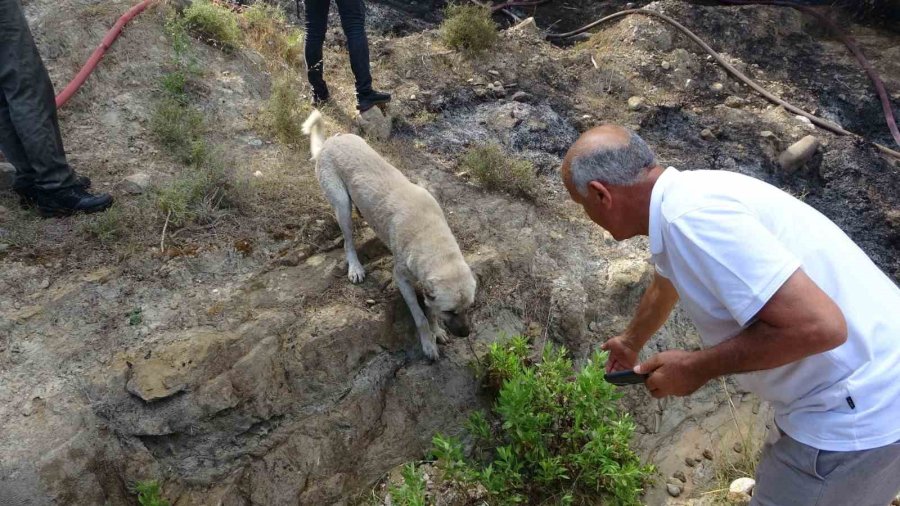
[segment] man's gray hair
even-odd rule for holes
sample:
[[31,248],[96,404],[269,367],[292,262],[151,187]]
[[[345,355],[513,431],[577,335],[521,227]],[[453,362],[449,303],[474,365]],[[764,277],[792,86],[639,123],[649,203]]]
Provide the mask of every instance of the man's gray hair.
[[618,147],[596,149],[591,152],[572,158],[570,169],[570,181],[582,196],[587,196],[588,184],[593,181],[620,186],[628,186],[638,183],[644,170],[655,165],[655,158],[651,149],[636,133],[629,131],[629,141],[627,145]]

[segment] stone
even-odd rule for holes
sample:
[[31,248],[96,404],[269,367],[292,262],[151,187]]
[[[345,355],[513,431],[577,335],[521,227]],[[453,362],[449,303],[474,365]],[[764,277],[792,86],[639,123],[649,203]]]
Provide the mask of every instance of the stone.
[[376,301],[373,299],[367,299],[366,302],[367,305],[371,306],[376,304]]
[[717,93],[721,92],[724,88],[723,84],[719,82],[715,82],[710,86],[710,90]]
[[679,470],[674,473],[673,476],[675,478],[683,483],[686,483],[686,477],[683,471]]
[[774,138],[775,134],[771,131],[765,130],[759,132],[760,137],[765,138]]
[[709,449],[705,449],[702,454],[705,459],[709,460],[713,460],[714,456],[712,451]]
[[703,129],[700,134],[700,137],[706,140],[713,140],[716,138],[712,131],[709,129]]
[[0,162],[0,190],[3,190],[12,188],[14,182],[16,170],[10,163]]
[[381,107],[376,106],[368,109],[360,113],[356,118],[356,125],[361,132],[366,136],[379,140],[386,140],[391,136],[392,122],[392,118],[383,111]]
[[518,91],[511,96],[511,100],[518,102],[527,103],[532,102],[534,97],[530,94],[524,91]]
[[150,175],[144,172],[137,172],[127,177],[120,182],[116,187],[122,192],[134,195],[138,195],[144,193],[150,185],[151,180]]
[[819,146],[819,140],[814,136],[808,135],[792,145],[779,155],[778,162],[782,169],[789,173],[793,172],[806,163],[815,153]]
[[685,464],[689,467],[694,467],[697,465],[698,461],[691,457],[686,457],[685,460]]
[[755,485],[755,480],[745,477],[734,480],[730,485],[727,499],[732,502],[740,504],[749,504],[751,499],[752,491]]
[[263,142],[262,140],[257,138],[254,138],[247,142],[251,147],[258,148],[263,146]]
[[637,96],[633,96],[628,99],[627,103],[629,110],[638,110],[642,108],[644,104],[645,100],[643,97]]
[[541,30],[537,25],[533,17],[529,17],[507,30],[507,33],[518,36],[534,38],[541,38]]
[[741,442],[736,442],[733,447],[733,451],[734,451],[737,453],[742,453],[743,451],[743,446]]
[[669,495],[673,497],[678,497],[680,496],[682,492],[682,488],[678,486],[671,484],[667,484],[666,488]]
[[667,61],[662,61],[660,67],[665,70],[669,70],[671,68],[671,64]]
[[730,95],[725,99],[724,104],[725,106],[733,108],[739,108],[745,106],[745,100],[741,98],[734,95]]
[[50,281],[48,278],[44,278],[40,283],[39,286],[41,289],[45,289],[49,287],[50,285]]

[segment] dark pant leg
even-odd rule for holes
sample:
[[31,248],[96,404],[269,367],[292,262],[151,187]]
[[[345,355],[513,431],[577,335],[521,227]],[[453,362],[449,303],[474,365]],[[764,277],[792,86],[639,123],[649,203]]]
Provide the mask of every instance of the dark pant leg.
[[16,170],[14,186],[15,190],[26,189],[33,186],[35,174],[28,161],[26,153],[16,132],[9,114],[9,109],[4,94],[0,91],[0,148],[9,163],[11,163]]
[[[36,188],[49,190],[63,188],[74,185],[74,175],[66,160],[59,128],[53,87],[35,44],[18,0],[0,0],[0,91],[5,99],[5,111],[13,130],[5,132],[0,136],[4,151],[18,170],[23,172],[22,183],[32,182]],[[14,135],[18,137],[18,146],[13,140]]]
[[367,38],[365,31],[365,6],[363,0],[336,0],[341,20],[342,27],[347,39],[347,44],[350,57],[351,66],[356,82],[356,89],[358,94],[370,92],[372,88],[372,80],[370,71],[369,50]]
[[329,6],[331,0],[305,0],[306,33],[304,50],[307,68],[308,79],[315,92],[320,95],[325,92],[325,84],[323,73],[323,46],[327,27]]

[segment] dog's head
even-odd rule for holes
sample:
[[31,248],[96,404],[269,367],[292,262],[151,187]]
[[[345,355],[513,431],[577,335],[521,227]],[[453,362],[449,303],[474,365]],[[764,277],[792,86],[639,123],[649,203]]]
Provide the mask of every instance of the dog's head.
[[429,277],[424,284],[424,301],[430,312],[439,316],[441,324],[451,333],[462,338],[470,335],[471,329],[469,310],[474,301],[476,286],[476,281],[468,265],[461,259],[457,262],[445,264],[435,275]]

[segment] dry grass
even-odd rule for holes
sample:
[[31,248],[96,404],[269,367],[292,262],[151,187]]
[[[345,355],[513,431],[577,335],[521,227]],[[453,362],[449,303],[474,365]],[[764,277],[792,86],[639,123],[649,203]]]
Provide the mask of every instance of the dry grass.
[[311,105],[302,99],[302,88],[295,76],[289,73],[284,73],[273,81],[270,97],[265,107],[258,118],[261,129],[276,137],[283,144],[304,151],[308,145],[308,138],[302,133],[301,125],[311,111]]
[[205,41],[226,51],[232,51],[238,48],[241,42],[241,33],[238,23],[236,14],[230,10],[205,0],[194,0],[192,4],[184,10],[184,18],[187,26],[190,31]]
[[271,5],[265,2],[257,1],[240,16],[247,42],[255,49],[268,59],[287,66],[293,69],[302,69],[304,64],[303,49],[303,33],[298,29],[288,25],[285,13],[280,7]]
[[493,47],[498,39],[497,26],[491,18],[491,13],[489,9],[471,4],[449,6],[445,13],[446,17],[441,26],[441,32],[444,43],[449,47],[469,55],[475,55]]
[[504,191],[516,195],[533,198],[537,182],[533,164],[529,161],[514,159],[497,144],[488,144],[470,148],[463,156],[460,163],[461,170],[466,171],[486,189]]

